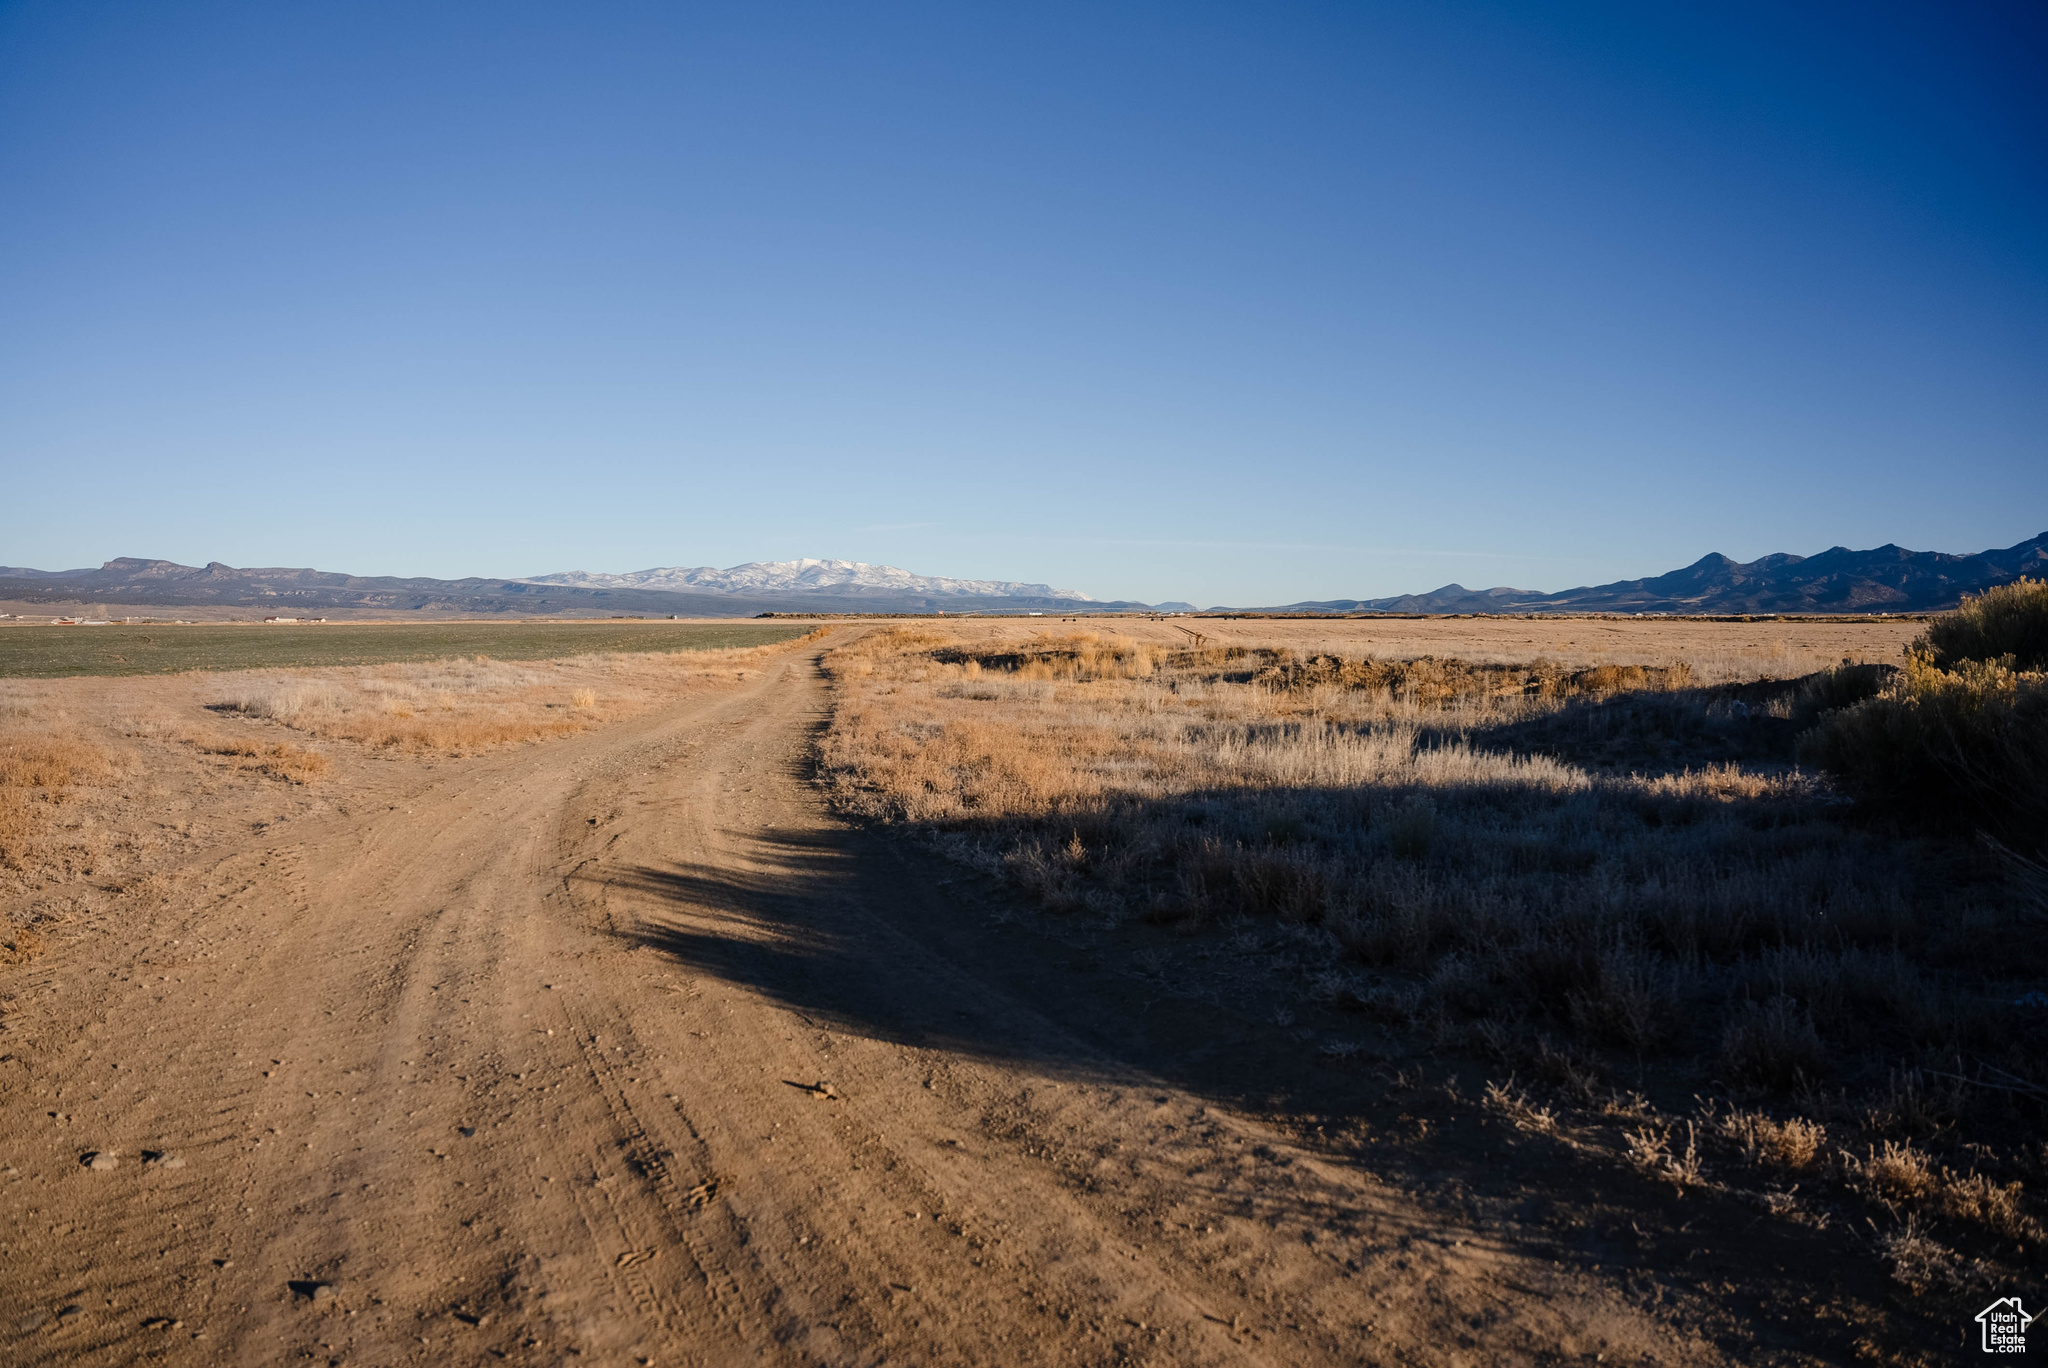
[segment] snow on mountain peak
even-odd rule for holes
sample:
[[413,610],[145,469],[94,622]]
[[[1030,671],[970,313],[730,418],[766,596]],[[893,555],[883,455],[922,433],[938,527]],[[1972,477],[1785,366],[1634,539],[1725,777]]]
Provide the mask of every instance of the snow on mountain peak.
[[709,567],[667,567],[620,574],[573,571],[532,577],[524,582],[594,588],[623,588],[724,593],[829,592],[858,594],[862,591],[973,597],[1034,597],[1090,602],[1090,597],[1075,590],[1058,590],[1043,584],[922,576],[896,567],[840,560],[807,558],[795,560],[748,563],[724,569]]

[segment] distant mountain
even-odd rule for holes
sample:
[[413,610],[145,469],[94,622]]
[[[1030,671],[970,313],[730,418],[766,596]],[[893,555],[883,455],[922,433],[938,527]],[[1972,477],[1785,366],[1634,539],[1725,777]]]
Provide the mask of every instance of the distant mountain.
[[657,570],[622,576],[563,574],[536,580],[367,577],[299,568],[234,568],[218,562],[195,568],[164,560],[117,558],[95,569],[52,571],[0,566],[0,599],[32,603],[104,603],[138,607],[252,608],[280,616],[339,609],[384,614],[619,615],[729,617],[778,613],[1005,613],[1144,610],[1147,605],[1125,601],[1102,602],[1042,585],[920,577],[898,569],[828,561],[769,562],[718,570]]
[[1315,612],[1389,612],[1439,614],[1448,613],[1492,613],[1526,611],[1515,604],[1544,597],[1540,592],[1501,587],[1485,590],[1469,590],[1454,583],[1430,592],[1372,600],[1330,600],[1288,605],[1286,611]]
[[1332,600],[1288,604],[1283,611],[1312,612],[1514,613],[1551,612],[1640,612],[1706,614],[1922,612],[1953,608],[1961,597],[2023,576],[2048,577],[2048,532],[2013,547],[1969,555],[1911,551],[1891,544],[1861,552],[1838,546],[1810,557],[1778,553],[1744,564],[1717,553],[1660,576],[1550,593],[1506,588],[1470,590],[1454,583],[1428,593],[1369,600]]
[[724,593],[820,593],[838,596],[870,596],[878,593],[989,598],[1031,598],[1093,603],[1089,596],[1073,590],[1055,590],[1048,585],[924,576],[891,566],[836,560],[804,559],[788,561],[752,562],[721,570],[712,567],[651,569],[623,574],[598,574],[576,571],[532,577],[526,583],[567,585],[588,588],[625,588]]

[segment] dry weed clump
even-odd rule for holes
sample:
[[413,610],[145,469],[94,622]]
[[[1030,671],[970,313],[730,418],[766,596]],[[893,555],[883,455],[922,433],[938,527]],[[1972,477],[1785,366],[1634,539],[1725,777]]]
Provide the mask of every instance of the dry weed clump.
[[1916,1221],[1910,1221],[1878,1238],[1878,1246],[1896,1280],[1917,1293],[1932,1291],[1968,1292],[1990,1285],[1989,1271],[1981,1260],[1966,1259],[1931,1235]]
[[0,741],[0,868],[22,871],[46,851],[56,810],[82,790],[104,786],[118,777],[120,769],[106,749],[74,733],[16,733]]
[[2023,1185],[2018,1179],[2002,1185],[1979,1173],[1957,1174],[1944,1169],[1937,1205],[1942,1215],[1954,1221],[1980,1226],[2010,1241],[2038,1245],[2047,1233],[2042,1224],[2026,1211],[2023,1201]]
[[0,788],[59,790],[75,786],[99,786],[113,779],[118,768],[104,748],[73,735],[14,735],[0,742]]
[[1917,1205],[1934,1193],[1938,1186],[1938,1172],[1932,1158],[1909,1142],[1885,1141],[1881,1149],[1873,1146],[1860,1160],[1852,1156],[1847,1160],[1851,1184],[1880,1201],[1908,1206]]
[[1977,1227],[1995,1236],[2018,1243],[2038,1243],[2044,1236],[2044,1226],[2026,1210],[2023,1184],[2017,1180],[2001,1183],[1977,1171],[1957,1172],[1909,1142],[1884,1141],[1881,1147],[1872,1146],[1861,1156],[1845,1155],[1842,1160],[1849,1186],[1892,1208],[1915,1212],[1920,1218],[1935,1214],[1957,1225]]
[[[2048,1012],[2026,1005],[2048,974],[2048,947],[1982,851],[1920,845],[1850,820],[1825,784],[1792,763],[1797,737],[1821,704],[1897,678],[1850,663],[1827,676],[1698,684],[1699,672],[1630,661],[1632,672],[1434,658],[1391,662],[1227,644],[1178,649],[1099,634],[946,636],[922,629],[875,632],[826,655],[837,703],[819,752],[823,776],[845,811],[921,832],[955,857],[1010,878],[1057,912],[1114,922],[1135,918],[1186,929],[1279,922],[1300,930],[1303,998],[1452,1045],[1469,1044],[1554,1087],[1561,1099],[1632,1129],[1635,1163],[1682,1188],[1710,1182],[1698,1138],[1774,1174],[1803,1176],[1898,1207],[1910,1157],[2038,1131],[2048,1092]],[[2030,1200],[1996,1164],[1983,1179],[1953,1179],[1939,1157],[1913,1210],[1955,1229],[2012,1240]],[[1712,1114],[1699,1138],[1641,1096],[1620,1109],[1606,1077],[1649,1069],[1674,1098],[1719,1088],[1742,1106],[1740,1121]],[[1547,1104],[1503,1090],[1488,1105],[1528,1129]],[[1807,1115],[1775,1122],[1755,1103],[1793,1098]]]
[[323,754],[279,742],[253,742],[237,740],[217,740],[198,744],[202,754],[226,759],[234,769],[258,772],[292,783],[302,783],[327,773],[331,766],[329,758]]
[[1698,1148],[1696,1130],[1692,1122],[1686,1122],[1684,1148],[1678,1146],[1674,1129],[1664,1125],[1645,1125],[1628,1132],[1625,1137],[1629,1159],[1639,1171],[1647,1176],[1671,1183],[1680,1195],[1687,1189],[1707,1185]]
[[1720,1118],[1717,1128],[1722,1137],[1736,1143],[1752,1163],[1796,1173],[1808,1172],[1821,1164],[1827,1154],[1827,1131],[1820,1123],[1797,1117],[1779,1121],[1762,1112],[1735,1110]]
[[1483,1097],[1485,1104],[1508,1120],[1516,1129],[1535,1134],[1548,1135],[1556,1133],[1559,1125],[1554,1111],[1532,1101],[1526,1092],[1516,1088],[1512,1078],[1505,1084],[1490,1082],[1486,1085]]

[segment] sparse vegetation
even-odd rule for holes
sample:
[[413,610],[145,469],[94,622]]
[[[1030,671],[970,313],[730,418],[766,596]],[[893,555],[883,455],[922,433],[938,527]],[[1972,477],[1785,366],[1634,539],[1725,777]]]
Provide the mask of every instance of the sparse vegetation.
[[1826,1127],[1807,1119],[1796,1117],[1781,1121],[1761,1112],[1736,1109],[1721,1117],[1717,1129],[1724,1138],[1734,1142],[1751,1162],[1792,1173],[1803,1173],[1813,1169],[1826,1157]]
[[281,742],[253,742],[237,740],[225,740],[201,744],[199,748],[206,755],[226,759],[234,768],[255,771],[289,782],[302,783],[326,773],[332,766],[328,756]]
[[118,776],[118,767],[105,749],[71,732],[18,730],[0,740],[0,868],[18,871],[26,868],[35,857],[47,855],[56,810],[80,790],[104,785]]
[[423,664],[402,664],[286,676],[238,676],[214,706],[218,712],[277,723],[309,736],[407,753],[467,753],[507,744],[573,735],[605,722],[632,715],[677,687],[735,678],[777,645],[708,652],[605,654],[538,662],[506,662],[484,656]]
[[75,786],[103,784],[114,776],[117,767],[105,749],[74,735],[17,733],[0,742],[0,788],[59,790]]
[[[1998,861],[1970,842],[1909,838],[1862,822],[1794,758],[1802,727],[1848,744],[1843,721],[1922,695],[1958,735],[1971,709],[2022,711],[2017,676],[1847,662],[1786,679],[1636,663],[1627,670],[1437,657],[1387,661],[1237,644],[1184,649],[1098,634],[949,636],[901,629],[873,634],[827,656],[840,696],[820,760],[845,810],[914,831],[961,860],[1014,881],[1056,914],[1112,925],[1137,919],[1192,934],[1279,923],[1304,950],[1300,998],[1441,1048],[1465,1046],[1549,1085],[1549,1098],[1499,1083],[1485,1105],[1532,1137],[1562,1132],[1568,1108],[1612,1137],[1616,1157],[1679,1189],[1799,1178],[1915,1224],[1894,1261],[1920,1278],[1976,1266],[1928,1233],[1990,1253],[2033,1239],[2023,1141],[2042,1121],[2048,1013],[2028,1008],[2048,959]],[[1823,1223],[1806,1200],[1771,1186],[1756,1201],[1790,1219]],[[2020,782],[2022,762],[1957,772],[1947,783]],[[1616,1075],[1633,1075],[1650,1096],[1616,1091]]]

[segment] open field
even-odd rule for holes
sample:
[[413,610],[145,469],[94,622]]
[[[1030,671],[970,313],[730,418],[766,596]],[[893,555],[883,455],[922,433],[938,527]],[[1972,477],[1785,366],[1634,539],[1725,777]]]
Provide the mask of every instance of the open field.
[[[1291,649],[1306,656],[1321,653],[1403,659],[1425,656],[1452,657],[1478,663],[1511,663],[1547,659],[1566,665],[1687,663],[1702,682],[1801,675],[1851,658],[1894,662],[1925,624],[1896,619],[1712,621],[1690,619],[1445,617],[1360,619],[1190,619],[1177,621],[1217,645]],[[1086,619],[1065,625],[1143,642],[1188,646],[1192,641],[1175,622]],[[1003,635],[1048,629],[1046,619],[1031,623],[986,624]]]
[[1471,622],[1232,624],[1198,648],[1168,623],[973,623],[920,632],[852,625],[753,649],[344,665],[0,683],[0,1220],[0,1359],[27,1364],[356,1362],[1318,1364],[1947,1362],[1970,1326],[1957,1307],[2029,1266],[2039,1242],[2038,1020],[2013,1007],[2045,984],[2006,873],[1971,853],[1851,822],[1782,753],[1807,704],[1788,672],[1899,652],[1903,626],[1648,624],[1511,624],[1534,641]]
[[483,623],[330,623],[315,625],[204,625],[8,626],[0,629],[0,678],[43,678],[422,662],[480,655],[503,660],[536,660],[599,652],[669,652],[769,645],[801,635],[809,626],[789,623],[573,622],[521,619]]

